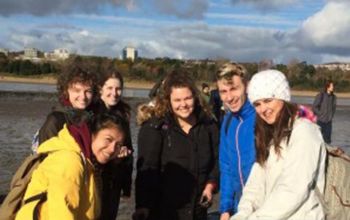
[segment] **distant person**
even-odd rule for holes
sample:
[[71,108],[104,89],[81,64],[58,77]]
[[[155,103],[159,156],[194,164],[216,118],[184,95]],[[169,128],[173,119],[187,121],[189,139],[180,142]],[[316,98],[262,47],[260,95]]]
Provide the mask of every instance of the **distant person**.
[[323,139],[317,125],[307,118],[300,117],[298,105],[290,102],[290,89],[284,74],[276,70],[266,70],[253,75],[248,88],[248,97],[255,107],[257,114],[255,130],[255,138],[257,153],[256,160],[243,191],[243,195],[238,206],[238,211],[230,220],[254,219],[317,220],[325,220],[325,214],[316,191],[316,186],[322,193],[325,185],[325,170],[326,152]]
[[161,87],[164,83],[164,77],[162,77],[159,79],[158,80],[151,89],[149,93],[149,97],[151,100],[154,99],[161,89]]
[[225,113],[222,101],[220,98],[219,92],[217,88],[210,90],[209,105],[211,108],[212,112],[214,115],[216,119],[218,125],[220,126],[223,119],[223,117]]
[[92,123],[65,124],[57,136],[50,139],[41,144],[38,149],[38,153],[49,153],[48,155],[33,172],[32,177],[25,192],[24,199],[28,201],[18,211],[15,220],[21,220],[36,219],[41,220],[56,219],[69,220],[67,219],[91,220],[100,219],[101,203],[99,182],[99,177],[96,173],[100,166],[114,159],[128,156],[130,153],[124,145],[126,130],[126,125],[125,120],[120,116],[107,114],[103,114],[94,118]]
[[206,102],[207,103],[209,103],[210,97],[210,86],[206,83],[202,83],[202,87],[201,94],[202,96]]
[[334,93],[334,85],[333,81],[327,81],[324,86],[324,90],[317,94],[313,103],[313,108],[312,108],[317,117],[317,123],[320,127],[321,128],[321,132],[325,142],[329,144],[331,143],[332,125],[332,120],[334,116],[336,109],[336,104],[337,98],[335,94]]
[[218,91],[221,99],[224,105],[228,110],[224,117],[223,121],[221,125],[220,134],[219,162],[220,166],[220,206],[221,220],[228,220],[230,216],[237,212],[237,206],[242,194],[242,191],[247,180],[252,166],[255,161],[254,127],[255,123],[255,109],[250,103],[247,98],[246,90],[248,81],[246,69],[241,65],[234,63],[226,63],[220,67],[216,75]]
[[[103,167],[102,176],[103,185],[102,200],[102,208],[101,219],[108,220],[115,220],[117,217],[120,199],[120,197],[129,198],[131,194],[132,175],[133,165],[133,159],[131,154],[129,157],[125,158],[121,161],[117,160],[112,160]],[[96,115],[107,113],[120,116],[126,120],[125,146],[132,152],[132,143],[130,129],[130,123],[131,109],[129,105],[122,99],[122,95],[124,83],[122,75],[117,71],[112,69],[108,69],[99,74],[97,88],[98,89],[97,96],[97,100],[93,106],[93,110]]]
[[[210,113],[201,100],[199,91],[193,81],[189,78],[187,73],[178,70],[167,77],[164,84],[162,96],[158,96],[153,113],[147,110],[142,117],[145,121],[141,122],[141,127],[138,137],[138,149],[137,172],[135,189],[136,207],[133,219],[142,220],[203,220],[207,219],[207,210],[213,200],[213,196],[218,180],[217,154],[218,138],[218,131],[217,126]],[[144,111],[149,105],[142,105],[139,110]],[[145,118],[148,114],[151,118]]]
[[52,112],[47,117],[39,132],[38,137],[39,145],[52,137],[57,135],[65,123],[78,123],[89,119],[92,115],[88,109],[93,100],[95,87],[96,78],[95,74],[89,72],[76,65],[71,65],[65,69],[59,76],[57,81],[57,85],[59,104],[53,108]]

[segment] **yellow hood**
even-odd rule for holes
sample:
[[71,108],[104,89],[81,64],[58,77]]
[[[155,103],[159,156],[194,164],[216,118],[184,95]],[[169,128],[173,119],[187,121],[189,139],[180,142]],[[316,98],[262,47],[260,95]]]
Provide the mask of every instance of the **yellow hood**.
[[66,124],[65,124],[63,128],[58,134],[58,136],[53,137],[41,144],[38,148],[38,153],[50,152],[60,150],[69,150],[74,151],[79,153],[82,151],[81,150],[78,144],[68,130]]

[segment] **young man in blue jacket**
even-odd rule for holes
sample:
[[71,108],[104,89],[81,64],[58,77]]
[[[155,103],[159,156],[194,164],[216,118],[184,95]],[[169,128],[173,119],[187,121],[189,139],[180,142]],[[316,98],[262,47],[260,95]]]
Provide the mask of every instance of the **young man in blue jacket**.
[[247,179],[255,159],[254,129],[255,121],[255,110],[248,100],[246,92],[247,84],[247,70],[242,66],[235,63],[226,63],[218,70],[216,77],[219,94],[222,101],[227,111],[221,124],[220,137],[219,157],[220,173],[220,211],[221,215],[220,220],[227,220],[237,211],[237,207],[242,194],[242,190]]

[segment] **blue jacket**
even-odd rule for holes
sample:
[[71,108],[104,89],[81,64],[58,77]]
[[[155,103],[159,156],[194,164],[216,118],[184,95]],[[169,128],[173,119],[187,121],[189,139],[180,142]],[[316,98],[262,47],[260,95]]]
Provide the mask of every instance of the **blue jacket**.
[[256,116],[254,107],[250,103],[249,101],[246,101],[238,113],[228,112],[225,116],[221,126],[220,137],[219,158],[220,172],[220,191],[221,195],[220,202],[220,213],[228,212],[232,214],[237,213],[237,208],[242,192],[242,186],[247,180],[252,166],[255,161],[255,145],[254,134],[255,118]]

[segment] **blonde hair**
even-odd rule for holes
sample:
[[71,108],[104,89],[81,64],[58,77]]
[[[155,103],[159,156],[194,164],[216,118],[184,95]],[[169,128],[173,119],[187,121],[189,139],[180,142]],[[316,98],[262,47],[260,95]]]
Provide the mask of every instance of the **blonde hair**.
[[155,115],[155,113],[154,104],[151,102],[147,103],[143,103],[139,105],[138,104],[137,110],[136,121],[138,125],[142,125],[144,122],[148,120]]
[[233,63],[229,62],[231,63],[226,63],[222,65],[219,69],[216,74],[216,79],[217,81],[223,79],[229,82],[233,81],[232,80],[232,77],[236,75],[237,76],[241,77],[243,82],[246,84],[248,80],[248,74],[246,68],[241,65],[237,63]]

